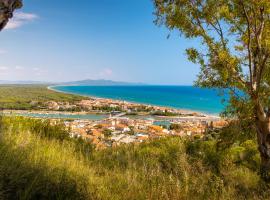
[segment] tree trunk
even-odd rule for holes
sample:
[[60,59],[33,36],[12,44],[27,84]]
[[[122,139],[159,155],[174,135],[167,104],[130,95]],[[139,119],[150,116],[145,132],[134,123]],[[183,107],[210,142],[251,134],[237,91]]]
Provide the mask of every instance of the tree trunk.
[[260,171],[262,179],[268,182],[270,181],[270,123],[269,118],[262,120],[258,117],[256,120],[256,125],[258,141],[258,146],[260,154],[261,160],[261,167]]
[[8,22],[8,21],[13,15],[14,10],[22,7],[22,0],[0,0],[0,31],[5,27]]

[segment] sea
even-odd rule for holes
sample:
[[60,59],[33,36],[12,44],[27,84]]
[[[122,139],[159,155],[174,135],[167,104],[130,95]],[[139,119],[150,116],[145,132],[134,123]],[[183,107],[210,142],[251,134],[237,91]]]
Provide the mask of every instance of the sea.
[[132,102],[160,106],[164,106],[179,109],[201,112],[207,114],[219,115],[224,109],[226,105],[223,100],[226,102],[227,97],[223,95],[223,97],[217,89],[204,89],[196,87],[190,86],[152,86],[146,85],[148,86],[53,86],[49,88],[62,92],[81,95],[92,97],[107,98],[118,100],[122,100]]

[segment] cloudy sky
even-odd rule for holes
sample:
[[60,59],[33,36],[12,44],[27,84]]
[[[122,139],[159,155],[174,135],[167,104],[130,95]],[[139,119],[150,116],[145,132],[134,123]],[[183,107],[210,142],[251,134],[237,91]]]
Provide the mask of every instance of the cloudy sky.
[[169,32],[166,28],[154,26],[154,20],[152,0],[45,0],[24,0],[24,8],[16,12],[14,17],[0,34],[0,80],[24,80],[47,81],[66,81],[88,79],[108,79],[117,81],[140,82],[151,84],[191,85],[196,78],[199,68],[188,61],[185,55],[185,49],[197,43],[179,37],[178,33],[171,33],[171,37],[167,39]]

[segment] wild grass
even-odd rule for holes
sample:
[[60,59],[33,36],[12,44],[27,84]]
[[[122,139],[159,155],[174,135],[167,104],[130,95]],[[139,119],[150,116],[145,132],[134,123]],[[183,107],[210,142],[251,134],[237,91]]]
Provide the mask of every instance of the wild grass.
[[270,199],[269,186],[260,180],[256,166],[259,161],[255,142],[248,138],[242,142],[220,147],[219,139],[201,140],[192,140],[176,137],[164,138],[136,145],[127,145],[100,151],[94,150],[91,145],[83,141],[71,139],[61,125],[52,126],[46,121],[16,117],[5,117],[1,121],[0,154],[0,199],[154,199],[259,199]]

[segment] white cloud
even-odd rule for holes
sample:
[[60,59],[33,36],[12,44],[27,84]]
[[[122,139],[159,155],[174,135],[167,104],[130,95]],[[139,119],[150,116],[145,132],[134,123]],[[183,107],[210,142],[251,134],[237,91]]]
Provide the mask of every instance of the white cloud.
[[33,71],[39,71],[41,69],[36,67],[31,69],[35,70]]
[[8,74],[8,72],[9,68],[5,66],[0,66],[0,76],[7,76]]
[[20,20],[24,20],[29,21],[37,19],[39,17],[35,14],[31,13],[17,12],[16,14],[15,12],[14,19]]
[[48,71],[37,67],[32,68],[33,72],[34,70],[34,75],[39,76],[44,75],[48,73]]
[[18,13],[15,13],[13,18],[9,21],[5,28],[6,30],[11,29],[15,29],[20,27],[23,26],[23,25],[28,23],[37,19],[39,17],[35,14],[31,13],[20,12],[16,12]]
[[9,74],[6,72],[1,72],[0,70],[0,76],[7,76]]
[[8,52],[7,51],[3,49],[0,49],[0,54],[4,54]]
[[9,68],[5,66],[0,66],[0,71],[7,71]]
[[112,69],[108,68],[103,69],[100,73],[100,75],[103,79],[104,78],[110,77],[113,73]]
[[19,70],[23,70],[25,68],[23,67],[18,65],[14,67],[16,68],[14,69]]

